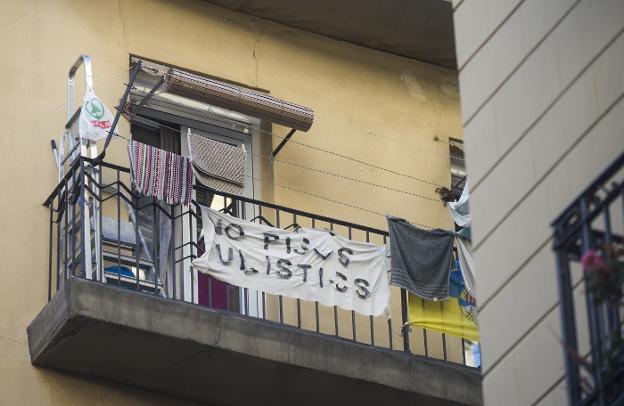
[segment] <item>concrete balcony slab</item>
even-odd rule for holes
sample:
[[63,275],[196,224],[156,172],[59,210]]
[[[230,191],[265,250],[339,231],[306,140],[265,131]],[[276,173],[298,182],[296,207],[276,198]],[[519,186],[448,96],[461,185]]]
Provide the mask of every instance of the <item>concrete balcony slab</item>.
[[27,328],[32,363],[37,366],[58,369],[139,387],[177,397],[214,405],[308,405],[329,404],[352,405],[410,404],[445,405],[482,405],[480,372],[463,366],[394,351],[380,349],[275,323],[127,290],[118,287],[71,277]]

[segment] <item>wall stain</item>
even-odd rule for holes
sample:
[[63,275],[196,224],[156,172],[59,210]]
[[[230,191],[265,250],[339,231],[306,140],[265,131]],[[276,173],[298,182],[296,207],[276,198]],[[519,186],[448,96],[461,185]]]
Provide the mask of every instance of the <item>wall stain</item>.
[[459,98],[459,87],[458,82],[456,78],[449,76],[447,76],[442,78],[440,86],[442,92],[448,96],[452,98]]
[[400,78],[405,84],[407,88],[410,95],[417,100],[424,103],[428,100],[425,94],[421,85],[411,71],[405,69],[401,74]]

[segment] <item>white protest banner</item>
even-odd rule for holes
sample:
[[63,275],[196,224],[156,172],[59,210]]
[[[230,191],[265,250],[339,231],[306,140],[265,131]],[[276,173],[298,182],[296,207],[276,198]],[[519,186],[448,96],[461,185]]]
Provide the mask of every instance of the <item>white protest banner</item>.
[[103,103],[96,95],[93,90],[90,90],[85,93],[79,119],[79,131],[81,138],[92,141],[97,141],[107,136],[112,124],[113,116]]
[[347,239],[323,230],[303,228],[291,232],[242,220],[202,206],[203,234],[206,252],[192,263],[195,268],[220,280],[236,286],[259,290],[271,294],[314,301],[326,306],[338,306],[347,310],[353,310],[365,315],[390,315],[390,294],[386,265],[386,247]]

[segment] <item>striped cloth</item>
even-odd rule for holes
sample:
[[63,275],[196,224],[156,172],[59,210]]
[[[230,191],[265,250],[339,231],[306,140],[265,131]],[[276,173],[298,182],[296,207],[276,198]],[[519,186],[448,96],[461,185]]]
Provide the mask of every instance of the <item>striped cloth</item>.
[[151,196],[172,205],[179,204],[190,205],[193,182],[193,173],[191,164],[188,159],[176,154],[134,141],[128,141],[128,153],[130,164],[130,173],[133,186],[145,196]]

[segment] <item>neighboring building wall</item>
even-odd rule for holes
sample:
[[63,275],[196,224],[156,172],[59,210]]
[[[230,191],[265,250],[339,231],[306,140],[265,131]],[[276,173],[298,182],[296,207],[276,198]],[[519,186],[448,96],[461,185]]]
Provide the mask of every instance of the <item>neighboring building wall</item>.
[[[68,68],[81,52],[92,55],[96,90],[112,111],[128,79],[129,53],[269,91],[275,96],[313,107],[318,117],[309,133],[297,133],[293,139],[443,185],[450,185],[448,138],[461,136],[456,72],[450,70],[333,40],[221,9],[200,1],[127,1],[107,0],[88,4],[79,0],[1,2],[0,7],[0,39],[4,52],[0,65],[3,127],[0,146],[4,153],[0,168],[0,180],[5,192],[0,207],[2,273],[4,282],[0,286],[0,377],[0,404],[145,404],[172,403],[170,399],[130,389],[90,381],[32,367],[27,352],[26,327],[46,303],[48,260],[48,212],[41,204],[57,182],[49,140],[59,138],[65,122],[66,80]],[[436,227],[452,228],[449,212],[440,203],[274,163],[274,182],[378,212],[403,216],[412,221]],[[435,198],[434,185],[398,176],[289,143],[278,158]],[[257,185],[259,194],[284,205],[385,229],[384,217],[276,187]],[[125,144],[115,139],[106,158],[127,165]],[[394,303],[394,342],[400,349],[398,297]],[[342,331],[350,333],[350,312],[341,315]],[[366,130],[403,141],[396,143],[354,128]],[[276,138],[260,150],[269,151],[281,141]],[[127,133],[128,124],[122,119],[121,133]],[[279,135],[285,135],[285,128],[274,128]],[[271,170],[260,175],[270,177]]]
[[[589,0],[573,1],[513,0],[506,1],[464,0],[455,2],[454,14],[467,168],[472,190],[473,242],[477,266],[479,313],[483,353],[484,397],[486,405],[562,405],[566,401],[555,261],[551,248],[551,222],[624,148],[624,1],[620,0]],[[579,310],[579,330],[586,326],[584,314]],[[580,336],[581,347],[587,350],[587,336]],[[577,303],[583,303],[583,294],[577,289]]]

